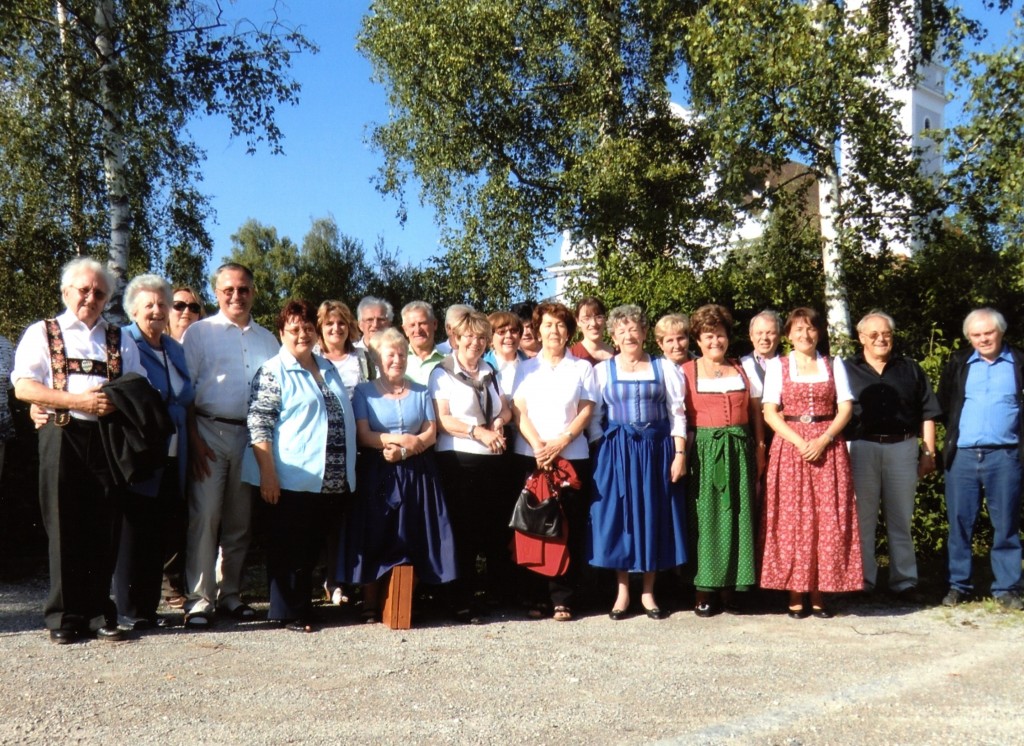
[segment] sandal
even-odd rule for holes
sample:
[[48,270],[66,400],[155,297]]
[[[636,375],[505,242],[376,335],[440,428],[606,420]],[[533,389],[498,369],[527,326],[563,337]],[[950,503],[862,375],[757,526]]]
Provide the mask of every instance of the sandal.
[[551,613],[550,607],[544,603],[538,603],[529,607],[526,612],[527,617],[531,619],[542,619],[548,617]]
[[228,615],[234,619],[240,621],[251,621],[256,617],[256,613],[254,609],[245,603],[240,603],[239,605],[227,611]]
[[202,630],[209,629],[212,625],[212,621],[208,612],[202,611],[191,613],[185,613],[183,625],[187,628],[197,630]]
[[570,608],[566,606],[554,606],[553,620],[563,622],[572,620],[572,613]]

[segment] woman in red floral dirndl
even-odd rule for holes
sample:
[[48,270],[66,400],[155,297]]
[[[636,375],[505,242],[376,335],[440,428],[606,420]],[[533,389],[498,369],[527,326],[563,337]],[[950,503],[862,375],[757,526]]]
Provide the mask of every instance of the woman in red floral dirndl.
[[[766,371],[763,401],[765,422],[778,434],[771,445],[761,536],[763,552],[761,587],[790,591],[789,616],[831,618],[823,594],[861,590],[863,581],[854,492],[847,449],[840,433],[851,417],[852,397],[843,363],[817,353],[818,340],[825,337],[822,318],[811,308],[798,308],[790,313],[784,331],[794,348],[788,356],[771,360]],[[805,593],[810,595],[810,612],[805,605]]]

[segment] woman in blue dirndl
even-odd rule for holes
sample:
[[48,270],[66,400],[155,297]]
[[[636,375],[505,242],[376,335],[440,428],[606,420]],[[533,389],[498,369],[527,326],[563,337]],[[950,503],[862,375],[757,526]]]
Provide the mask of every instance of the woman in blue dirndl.
[[624,617],[629,607],[629,572],[643,573],[641,605],[648,616],[656,620],[666,617],[654,600],[655,571],[673,568],[686,562],[686,505],[682,478],[685,473],[685,385],[679,367],[663,359],[652,359],[642,350],[648,323],[637,306],[622,306],[612,310],[608,323],[620,353],[595,368],[600,395],[597,404],[599,415],[592,420],[603,432],[594,470],[594,501],[591,506],[588,557],[591,565],[617,570],[618,595],[610,615],[615,621]]
[[338,575],[344,582],[364,585],[364,621],[377,621],[377,581],[398,564],[412,564],[418,578],[428,584],[444,584],[457,578],[452,531],[432,448],[436,438],[435,411],[426,388],[404,378],[408,352],[407,341],[397,330],[387,329],[374,335],[370,343],[380,362],[380,377],[358,385],[353,398],[358,443],[362,449],[357,470],[357,493],[345,529]]

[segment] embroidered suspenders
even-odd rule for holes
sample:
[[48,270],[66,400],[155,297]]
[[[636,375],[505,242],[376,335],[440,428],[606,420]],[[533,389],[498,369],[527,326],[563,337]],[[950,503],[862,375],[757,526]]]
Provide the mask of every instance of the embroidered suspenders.
[[[66,357],[63,335],[56,319],[46,319],[45,326],[50,356],[53,388],[60,391],[68,391],[68,374],[78,374],[102,376],[110,380],[118,378],[122,371],[122,361],[120,348],[121,338],[120,327],[108,325],[105,332],[106,361]],[[54,422],[60,427],[66,426],[70,420],[70,412],[66,409],[57,409],[55,413]]]

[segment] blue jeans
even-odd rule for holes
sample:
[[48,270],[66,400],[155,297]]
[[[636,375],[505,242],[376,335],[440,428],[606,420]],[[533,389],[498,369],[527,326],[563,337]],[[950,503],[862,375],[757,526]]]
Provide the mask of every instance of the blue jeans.
[[990,560],[994,578],[991,590],[994,597],[1019,590],[1021,578],[1021,543],[1019,534],[1021,513],[1021,464],[1017,448],[959,448],[945,476],[945,489],[949,529],[949,586],[963,592],[971,592],[972,540],[974,526],[984,494],[994,533]]

